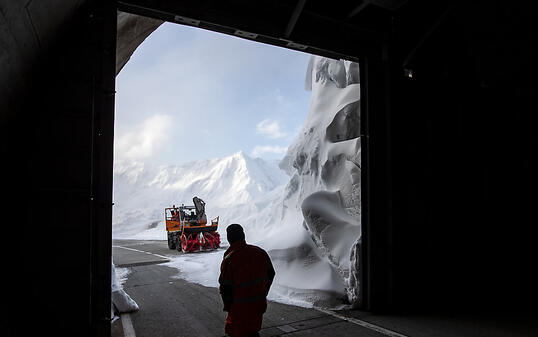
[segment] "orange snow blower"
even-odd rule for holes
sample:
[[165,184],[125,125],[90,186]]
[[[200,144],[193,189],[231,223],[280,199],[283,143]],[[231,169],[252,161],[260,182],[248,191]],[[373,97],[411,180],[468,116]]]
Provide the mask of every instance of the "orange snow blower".
[[220,247],[220,236],[217,232],[219,217],[214,218],[208,225],[205,210],[205,201],[195,196],[193,199],[194,206],[188,206],[182,205],[178,207],[174,206],[169,208],[165,208],[165,218],[169,249],[174,249],[185,252],[193,252],[201,250],[212,250]]

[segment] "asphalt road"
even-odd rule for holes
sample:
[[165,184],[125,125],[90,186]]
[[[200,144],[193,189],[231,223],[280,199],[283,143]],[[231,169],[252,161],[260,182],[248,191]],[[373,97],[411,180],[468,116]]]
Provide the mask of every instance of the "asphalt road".
[[[124,316],[112,323],[112,337],[169,337],[202,337],[223,336],[225,314],[222,310],[222,303],[217,289],[188,282],[176,277],[180,271],[161,264],[182,253],[168,249],[166,241],[143,241],[126,240],[113,242],[113,257],[116,267],[123,267],[131,269],[123,288],[139,305],[140,311]],[[448,315],[435,315],[431,313],[407,315],[376,315],[358,310],[334,312],[328,310],[310,309],[277,303],[269,302],[260,333],[262,337],[277,336],[295,337],[300,336],[316,337],[320,336],[397,337],[407,336],[420,337],[473,337],[483,336],[494,337],[509,336],[534,337],[538,336],[538,319],[534,314],[527,316],[498,315],[494,316],[466,316],[455,313]]]
[[[225,315],[217,288],[206,287],[176,278],[179,270],[161,265],[168,258],[181,253],[168,249],[165,241],[113,241],[113,256],[116,267],[130,267],[130,273],[127,280],[123,286],[125,291],[136,301],[140,308],[138,312],[129,315],[136,337],[157,337],[161,336],[194,337],[223,336]],[[354,336],[379,337],[384,335],[341,318],[317,310],[269,302],[267,311],[264,317],[261,336]],[[113,323],[112,329],[113,337],[123,336],[123,329],[119,326],[123,322],[119,320]]]

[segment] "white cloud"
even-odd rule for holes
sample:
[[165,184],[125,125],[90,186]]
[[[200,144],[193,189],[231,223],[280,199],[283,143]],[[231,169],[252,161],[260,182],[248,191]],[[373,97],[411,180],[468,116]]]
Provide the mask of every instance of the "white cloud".
[[115,137],[115,156],[117,160],[126,159],[140,160],[149,158],[165,144],[168,137],[172,118],[168,115],[157,114],[145,120],[140,124],[128,131]]
[[287,150],[287,147],[275,146],[255,146],[255,147],[252,151],[252,156],[256,157],[260,157],[262,154],[266,153],[281,154],[285,154]]
[[286,132],[282,131],[278,122],[279,121],[272,121],[269,119],[265,119],[263,120],[257,124],[256,129],[257,133],[261,134],[269,138],[273,139],[282,138],[286,136]]

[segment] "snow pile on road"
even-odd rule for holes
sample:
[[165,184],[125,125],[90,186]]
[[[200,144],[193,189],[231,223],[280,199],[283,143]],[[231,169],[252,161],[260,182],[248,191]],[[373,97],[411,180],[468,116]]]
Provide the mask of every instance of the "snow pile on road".
[[116,269],[114,264],[112,262],[111,277],[111,300],[113,306],[112,311],[112,315],[115,311],[118,313],[124,313],[131,312],[140,310],[137,303],[124,291],[122,285],[125,281],[121,279],[125,277],[125,271],[121,269],[120,274],[116,274]]
[[[166,239],[162,210],[174,203],[190,204],[194,195],[206,201],[208,218],[220,215],[220,231],[225,245],[225,226],[236,221],[244,226],[248,243],[259,245],[268,251],[276,270],[276,278],[268,298],[281,302],[305,306],[342,307],[343,303],[358,304],[360,286],[358,282],[360,237],[360,104],[359,73],[358,64],[313,56],[308,67],[306,88],[312,91],[309,111],[304,126],[279,165],[248,157],[240,152],[229,157],[156,168],[133,162],[116,164],[114,175],[114,195],[115,201],[113,233],[115,238],[146,239]],[[223,250],[210,253],[180,255],[168,264],[181,270],[179,277],[208,286],[216,286]]]

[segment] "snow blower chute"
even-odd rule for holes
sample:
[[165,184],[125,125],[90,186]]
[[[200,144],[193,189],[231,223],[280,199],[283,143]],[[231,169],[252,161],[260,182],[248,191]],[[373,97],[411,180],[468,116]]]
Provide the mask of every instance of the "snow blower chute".
[[192,252],[201,250],[212,250],[220,247],[220,236],[217,231],[219,218],[217,215],[208,225],[205,210],[205,201],[195,196],[193,199],[194,206],[186,206],[182,205],[178,207],[174,206],[169,208],[165,208],[165,217],[169,248],[185,252]]

